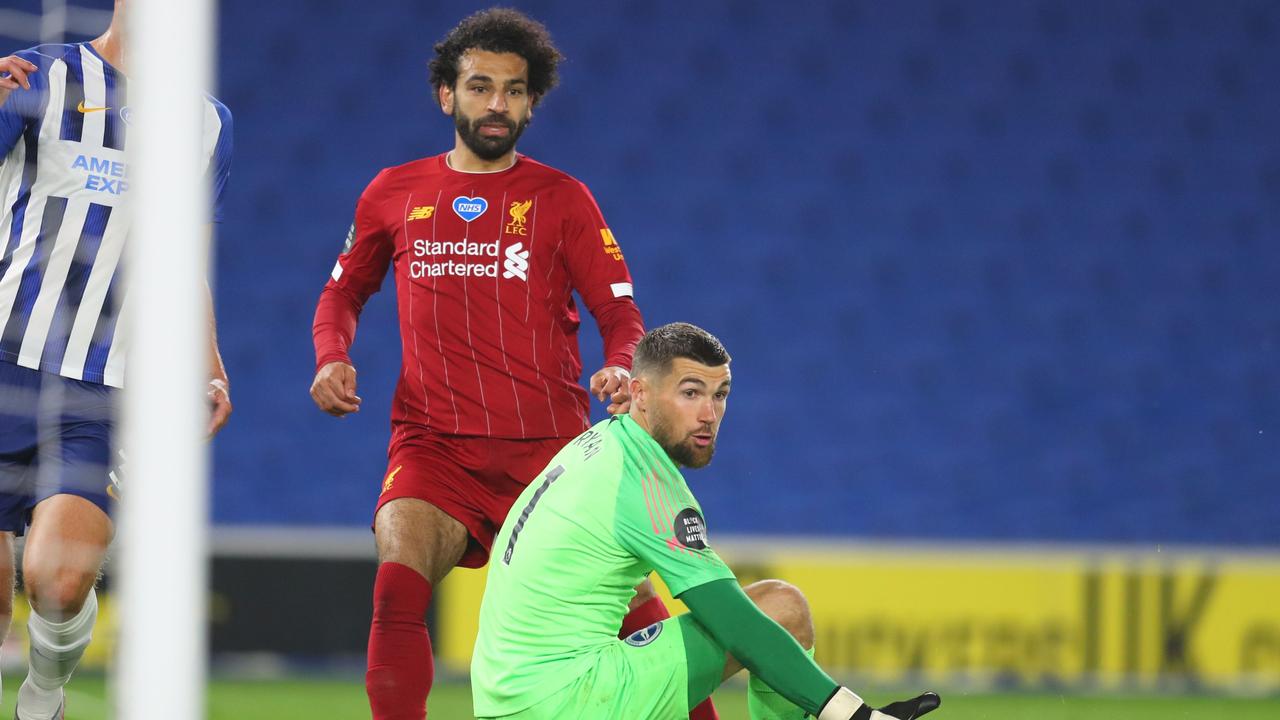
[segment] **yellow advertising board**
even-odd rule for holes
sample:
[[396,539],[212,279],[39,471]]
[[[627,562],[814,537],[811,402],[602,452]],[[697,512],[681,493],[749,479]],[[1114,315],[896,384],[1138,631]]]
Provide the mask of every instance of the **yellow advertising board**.
[[[102,671],[106,668],[114,653],[117,619],[114,596],[99,589],[98,594],[99,610],[93,633],[93,641],[88,647],[78,666],[82,670]],[[13,614],[9,633],[0,650],[0,666],[9,669],[25,668],[28,643],[26,626],[31,608],[22,593],[17,593],[13,605]]]
[[[764,578],[781,578],[798,586],[809,598],[817,632],[817,660],[834,673],[890,683],[910,678],[969,685],[1058,686],[1098,689],[1178,686],[1263,691],[1280,690],[1280,555],[1187,550],[1008,546],[973,547],[726,540],[716,546],[745,584]],[[436,626],[437,652],[453,671],[466,672],[477,627],[477,611],[483,591],[483,571],[456,571],[441,585]],[[669,601],[674,613],[684,609],[676,601]]]

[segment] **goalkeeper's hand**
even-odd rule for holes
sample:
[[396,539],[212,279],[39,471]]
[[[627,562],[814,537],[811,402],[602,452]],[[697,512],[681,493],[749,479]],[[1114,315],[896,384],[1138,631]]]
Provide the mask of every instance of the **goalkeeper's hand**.
[[847,688],[840,687],[823,707],[818,716],[818,720],[914,720],[935,709],[940,706],[940,698],[936,693],[927,692],[909,700],[895,702],[878,709],[872,708],[864,703],[861,698]]

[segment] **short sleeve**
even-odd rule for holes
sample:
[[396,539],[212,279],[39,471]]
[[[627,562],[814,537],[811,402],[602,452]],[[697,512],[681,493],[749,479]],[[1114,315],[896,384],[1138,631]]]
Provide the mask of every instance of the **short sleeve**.
[[708,543],[706,523],[700,507],[680,478],[653,471],[645,475],[625,478],[619,494],[619,506],[615,515],[615,536],[620,545],[654,568],[674,595],[711,581],[735,578],[733,573]]
[[622,297],[633,297],[632,280],[620,247],[591,194],[585,185],[575,180],[568,180],[561,201],[565,209],[564,224],[566,259],[572,284],[582,297],[588,308],[592,310],[609,301]]

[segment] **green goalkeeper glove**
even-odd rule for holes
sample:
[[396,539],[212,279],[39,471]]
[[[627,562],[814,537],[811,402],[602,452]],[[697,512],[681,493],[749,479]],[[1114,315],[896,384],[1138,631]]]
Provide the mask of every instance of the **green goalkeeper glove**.
[[892,703],[882,708],[874,709],[864,703],[861,698],[847,688],[841,686],[824,705],[818,716],[818,720],[914,720],[939,707],[942,701],[936,693],[927,692],[912,699]]

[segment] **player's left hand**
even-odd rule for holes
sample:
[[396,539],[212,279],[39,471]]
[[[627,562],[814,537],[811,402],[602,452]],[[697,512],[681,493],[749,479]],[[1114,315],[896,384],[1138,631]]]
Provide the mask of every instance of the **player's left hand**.
[[589,390],[592,395],[602,402],[608,399],[609,403],[606,409],[612,415],[625,414],[629,409],[630,403],[629,386],[630,374],[628,370],[615,366],[606,366],[597,372],[591,377]]
[[885,718],[907,720],[913,720],[939,707],[941,703],[940,697],[936,693],[926,692],[912,699],[894,702],[870,713],[872,718],[880,717]]
[[208,428],[208,437],[213,438],[227,422],[232,411],[232,405],[229,394],[229,387],[226,380],[221,378],[216,378],[209,381],[208,397],[210,404],[210,416]]

